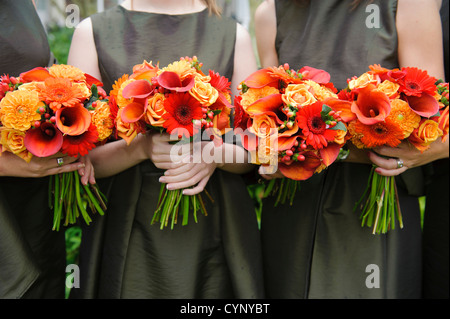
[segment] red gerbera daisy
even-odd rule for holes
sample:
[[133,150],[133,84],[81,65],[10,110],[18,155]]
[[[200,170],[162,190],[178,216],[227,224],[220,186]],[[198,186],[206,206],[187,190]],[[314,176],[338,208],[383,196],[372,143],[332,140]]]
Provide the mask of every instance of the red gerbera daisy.
[[162,116],[165,121],[163,125],[167,130],[169,134],[176,133],[179,137],[183,136],[190,137],[199,131],[197,125],[194,129],[194,120],[201,120],[203,115],[202,111],[202,107],[199,101],[193,97],[188,93],[178,93],[170,94],[168,98],[165,99],[164,106],[167,112]]
[[88,154],[89,150],[93,149],[98,141],[98,133],[96,128],[94,125],[90,125],[89,129],[82,134],[75,136],[65,135],[63,141],[61,149],[62,153],[75,157],[79,155],[83,156]]
[[434,95],[436,88],[435,82],[436,84],[437,79],[433,77],[428,75],[427,71],[421,70],[417,68],[402,68],[402,71],[406,73],[404,77],[397,82],[400,84],[400,91],[409,96],[416,96],[420,97],[424,93]]
[[330,142],[335,139],[337,132],[328,128],[321,115],[323,103],[319,101],[313,104],[304,107],[300,109],[297,113],[297,123],[299,127],[302,131],[306,139],[306,144],[311,146],[315,149],[321,149],[327,146],[329,141]]

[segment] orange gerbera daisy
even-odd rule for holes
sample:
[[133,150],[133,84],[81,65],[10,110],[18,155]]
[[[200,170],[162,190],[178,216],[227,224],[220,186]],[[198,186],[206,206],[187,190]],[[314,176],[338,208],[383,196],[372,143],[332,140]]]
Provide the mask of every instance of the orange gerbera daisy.
[[391,101],[391,110],[389,115],[387,118],[398,126],[404,133],[404,138],[406,138],[418,127],[421,120],[421,117],[413,111],[410,107],[408,103],[400,99],[395,99]]
[[112,86],[112,90],[110,92],[110,97],[112,97],[115,99],[117,99],[118,95],[123,83],[127,81],[129,79],[129,75],[128,74],[124,74],[123,76],[116,80]]
[[40,98],[48,104],[53,111],[56,111],[62,107],[72,107],[77,105],[85,99],[85,95],[83,91],[78,87],[73,85],[69,79],[59,78],[49,78],[45,80],[45,82],[40,84],[38,87]]
[[74,66],[61,64],[57,65],[55,64],[48,69],[50,75],[56,78],[64,78],[72,80],[72,81],[81,82],[86,80],[86,77],[84,73],[79,69],[75,67]]
[[21,131],[25,131],[31,128],[32,125],[37,121],[41,119],[41,115],[37,112],[41,104],[38,94],[36,92],[24,90],[16,90],[18,91],[8,92],[4,98],[0,102],[0,121],[4,127],[16,129]]
[[363,145],[366,148],[373,148],[385,145],[389,146],[394,147],[398,146],[404,138],[404,133],[400,127],[395,123],[388,119],[384,120],[386,121],[378,122],[372,125],[366,125],[357,120],[349,123],[348,127],[349,131],[352,136],[352,140],[357,147],[362,148]]

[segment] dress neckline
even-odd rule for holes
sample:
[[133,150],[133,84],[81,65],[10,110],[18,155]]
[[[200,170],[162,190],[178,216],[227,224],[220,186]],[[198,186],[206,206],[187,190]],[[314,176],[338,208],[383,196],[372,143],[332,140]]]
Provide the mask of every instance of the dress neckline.
[[130,14],[142,14],[159,15],[163,15],[173,17],[181,17],[204,13],[207,9],[207,7],[199,11],[191,12],[187,13],[173,14],[166,13],[150,12],[146,11],[130,10],[121,5],[118,5],[119,8],[125,12],[129,13]]

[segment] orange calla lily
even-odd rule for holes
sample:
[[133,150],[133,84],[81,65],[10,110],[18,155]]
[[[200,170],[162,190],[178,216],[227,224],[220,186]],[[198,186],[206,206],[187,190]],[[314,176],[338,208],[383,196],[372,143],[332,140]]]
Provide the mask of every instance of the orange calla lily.
[[56,120],[56,124],[58,128],[63,134],[72,135],[79,135],[85,132],[89,127],[91,123],[91,115],[89,111],[81,105],[77,105],[77,106],[58,109],[55,114]]
[[385,120],[385,118],[389,115],[391,108],[390,100],[387,95],[382,92],[375,90],[373,85],[367,85],[369,86],[360,89],[357,101],[353,102],[351,109],[356,115],[360,122],[366,125],[372,125]]
[[339,144],[333,143],[329,143],[327,147],[324,148],[319,150],[321,158],[322,158],[323,162],[326,166],[330,166],[333,162],[334,163],[338,156],[340,152],[341,147]]
[[144,115],[146,111],[147,107],[147,99],[145,99],[144,103],[134,102],[131,103],[124,107],[121,116],[123,122],[127,123],[131,123],[139,121]]
[[269,113],[267,112],[276,114],[278,110],[280,110],[282,107],[283,102],[281,94],[274,94],[267,96],[258,100],[254,103],[248,106],[246,110],[248,114],[253,115],[251,116]]
[[157,80],[160,85],[165,89],[172,90],[178,92],[187,92],[194,87],[195,83],[195,77],[193,76],[188,77],[182,81],[180,77],[177,73],[169,71],[164,71],[158,76]]
[[245,85],[251,88],[261,88],[267,86],[277,86],[279,79],[271,76],[269,72],[269,69],[262,69],[253,73],[244,81]]
[[50,156],[56,154],[60,150],[63,143],[63,136],[59,130],[50,122],[43,122],[39,128],[32,129],[27,132],[24,139],[24,144],[28,151],[34,155],[40,157],[45,157]]
[[137,80],[130,83],[124,88],[122,92],[122,96],[126,99],[136,98],[140,99],[144,99],[148,97],[152,94],[154,90],[151,84],[146,80]]
[[22,82],[26,83],[35,81],[40,82],[45,81],[47,78],[52,77],[47,69],[42,67],[36,67],[36,68],[20,74],[20,78]]
[[421,97],[411,96],[405,96],[406,99],[410,107],[414,112],[422,117],[429,118],[435,115],[439,112],[439,104],[437,100],[432,96],[424,92]]
[[304,152],[305,160],[303,161],[294,161],[289,164],[286,164],[282,162],[279,162],[279,169],[282,174],[286,177],[290,179],[299,181],[302,180],[306,180],[313,176],[316,170],[321,164],[321,160],[317,155],[312,152]]
[[300,70],[300,74],[301,72],[303,76],[302,79],[305,80],[311,80],[316,82],[320,84],[326,84],[330,82],[331,78],[330,74],[327,72],[323,70],[318,69],[307,66],[306,66],[301,69]]

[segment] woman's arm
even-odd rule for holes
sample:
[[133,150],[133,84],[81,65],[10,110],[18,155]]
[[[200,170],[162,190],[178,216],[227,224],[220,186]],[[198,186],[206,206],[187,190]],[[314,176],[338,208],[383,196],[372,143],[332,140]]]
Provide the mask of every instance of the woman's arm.
[[274,0],[266,0],[260,4],[255,13],[255,34],[260,61],[262,68],[278,66],[279,64],[278,55],[276,51],[275,43],[277,28],[276,13]]
[[[124,140],[114,141],[98,147],[91,151],[88,156],[90,161],[94,167],[96,178],[102,178],[112,176],[140,163],[149,158],[148,151],[150,144],[146,135],[141,134],[134,139],[128,146]],[[101,80],[101,75],[98,64],[98,57],[94,39],[91,19],[87,18],[78,25],[73,36],[68,59],[68,64],[72,65],[79,68],[84,72],[89,74]],[[94,169],[88,171],[93,174]]]

